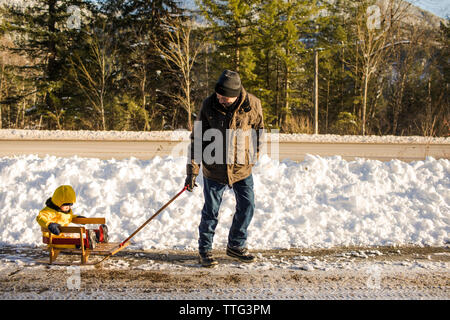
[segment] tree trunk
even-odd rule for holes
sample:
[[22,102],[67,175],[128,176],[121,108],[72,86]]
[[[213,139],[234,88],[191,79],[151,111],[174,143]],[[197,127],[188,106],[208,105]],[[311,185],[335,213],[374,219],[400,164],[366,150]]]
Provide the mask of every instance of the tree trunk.
[[327,81],[327,89],[326,106],[325,124],[325,134],[329,133],[328,132],[328,121],[329,109],[329,105],[330,89],[331,71],[329,71],[329,73]]
[[[53,81],[57,80],[57,67],[56,58],[57,54],[55,41],[52,39],[56,32],[56,6],[57,0],[49,0],[48,3],[48,10],[49,16],[47,26],[49,35],[47,41],[48,43],[47,48],[48,52],[47,56],[46,77],[44,80],[46,84]],[[50,98],[50,92],[46,94],[45,102],[48,111],[55,109],[55,102]]]
[[366,115],[367,103],[368,85],[370,74],[366,67],[366,72],[364,76],[364,81],[363,96],[362,115],[362,135],[365,135],[366,129]]
[[190,74],[188,70],[186,78],[186,99],[188,118],[188,130],[191,131],[192,131],[192,110],[191,106],[190,89]]
[[345,71],[344,57],[345,51],[344,47],[343,45],[342,53],[341,70],[341,79],[340,83],[341,93],[341,110],[344,110],[344,83],[345,75],[344,77]]
[[314,133],[318,135],[318,113],[319,115],[318,108],[319,108],[318,101],[318,90],[319,92],[318,85],[318,75],[319,77],[318,70],[318,52],[316,49],[314,52],[315,69],[314,80],[314,116],[315,128]]
[[106,82],[106,68],[105,53],[104,49],[99,49],[101,70],[102,74],[101,75],[101,81],[100,102],[101,114],[102,126],[102,130],[105,131],[106,129],[105,113],[104,102]]
[[142,80],[141,83],[142,104],[141,108],[144,115],[144,122],[145,120],[143,131],[147,131],[150,130],[149,118],[148,113],[146,109],[146,103],[147,105],[146,98],[146,94],[145,90],[146,86],[146,73],[144,69],[143,71],[144,75]]
[[[5,66],[6,65],[2,64],[1,76],[0,81],[0,102],[3,98],[4,80],[4,72]],[[2,104],[0,104],[0,129],[2,129]]]
[[176,117],[177,119],[178,108],[173,108],[175,109],[174,114],[172,118],[172,124],[171,122],[172,130],[175,130],[176,128],[177,123],[176,119],[177,121]]
[[235,70],[238,74],[240,70],[240,33],[239,26],[236,26],[235,41]]
[[431,75],[430,75],[428,80],[427,89],[426,110],[425,119],[425,123],[423,126],[424,130],[423,131],[424,136],[432,136],[433,134],[434,129],[434,125],[432,113],[432,106],[431,85]]
[[104,109],[104,100],[102,95],[100,103],[101,113],[102,129],[104,132],[106,129],[105,112]]
[[290,90],[289,78],[288,73],[289,75],[288,68],[286,65],[286,72],[284,82],[284,103],[282,115],[282,126],[284,126],[288,123],[289,119],[289,107],[290,109],[289,102],[289,88]]
[[277,120],[278,128],[281,129],[282,123],[282,114],[280,98],[280,86],[279,65],[279,61],[277,61],[276,66],[276,104]]
[[49,36],[48,43],[48,53],[47,72],[47,76],[49,81],[53,81],[57,78],[56,73],[57,72],[56,59],[57,54],[56,45],[55,41],[52,38],[56,31],[56,8],[57,0],[48,0],[48,10],[49,14],[48,25]]
[[406,80],[406,74],[404,73],[400,82],[400,91],[395,98],[393,108],[394,108],[393,113],[392,134],[395,135],[397,134],[398,121],[399,115],[402,109],[402,102],[404,93],[404,89]]

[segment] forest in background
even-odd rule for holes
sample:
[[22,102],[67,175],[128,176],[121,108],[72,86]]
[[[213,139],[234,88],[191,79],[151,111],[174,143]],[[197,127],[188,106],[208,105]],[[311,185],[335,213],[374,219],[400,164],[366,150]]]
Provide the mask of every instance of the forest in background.
[[438,27],[410,14],[412,5],[399,0],[340,0],[330,1],[298,0],[196,0],[196,9],[187,8],[182,1],[166,0],[36,0],[2,5],[0,11],[0,128],[63,130],[122,130],[137,131],[191,129],[202,100],[212,94],[218,77],[225,68],[240,72],[244,88],[262,100],[266,128],[288,133],[449,136],[450,128],[449,85],[449,20],[441,20]]

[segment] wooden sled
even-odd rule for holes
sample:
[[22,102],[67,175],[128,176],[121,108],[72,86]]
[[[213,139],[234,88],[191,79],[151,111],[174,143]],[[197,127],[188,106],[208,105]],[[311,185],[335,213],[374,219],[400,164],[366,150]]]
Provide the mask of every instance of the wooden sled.
[[[61,248],[59,244],[53,243],[54,239],[54,236],[47,228],[41,227],[41,231],[49,233],[47,248],[49,252],[49,264],[66,265],[73,265],[78,263],[69,263],[55,262],[60,252],[68,252],[82,255],[80,263],[82,265],[95,265],[100,263],[107,259],[108,257],[113,255],[120,251],[129,245],[129,242],[125,243],[97,243],[95,249],[89,249],[85,247],[85,242],[82,236],[86,234],[86,228],[83,226],[68,226],[66,227],[60,227],[61,233],[70,234],[78,234],[80,242],[79,244],[80,248]],[[105,218],[74,218],[71,223],[80,224],[105,224],[106,220]],[[88,260],[91,255],[98,255],[107,256],[100,261],[93,263],[89,263]],[[58,237],[58,239],[63,239],[65,238]],[[78,241],[78,238],[74,239]]]
[[[72,233],[79,234],[80,244],[80,248],[62,248],[52,242],[54,237],[47,228],[42,228],[42,232],[47,232],[49,235],[48,245],[47,249],[49,250],[49,263],[52,264],[72,265],[75,263],[56,263],[55,260],[60,252],[69,252],[81,254],[81,265],[98,265],[126,247],[130,244],[130,240],[154,218],[159,214],[187,189],[187,184],[182,190],[171,199],[126,239],[120,243],[98,243],[94,249],[89,249],[85,247],[83,237],[86,232],[86,227],[61,227],[61,233]],[[78,224],[105,224],[105,218],[74,218],[71,222]],[[90,255],[102,255],[106,257],[95,263],[88,263],[88,259]]]

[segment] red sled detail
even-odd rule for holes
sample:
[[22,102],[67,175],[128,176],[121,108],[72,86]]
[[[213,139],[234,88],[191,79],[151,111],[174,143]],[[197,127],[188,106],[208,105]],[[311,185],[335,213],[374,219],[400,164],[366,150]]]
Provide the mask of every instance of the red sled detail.
[[89,238],[88,231],[86,228],[85,233],[85,238],[84,240],[85,244],[85,248],[90,248],[89,242]]
[[[52,238],[52,244],[61,245],[80,245],[80,238]],[[43,239],[43,243],[45,244],[49,244],[49,238],[44,236]],[[88,247],[88,243],[87,239],[84,239],[83,238],[85,247]]]
[[103,243],[104,241],[104,236],[103,231],[101,226],[99,229],[96,229],[94,230],[97,236],[97,238],[100,240],[97,242]]

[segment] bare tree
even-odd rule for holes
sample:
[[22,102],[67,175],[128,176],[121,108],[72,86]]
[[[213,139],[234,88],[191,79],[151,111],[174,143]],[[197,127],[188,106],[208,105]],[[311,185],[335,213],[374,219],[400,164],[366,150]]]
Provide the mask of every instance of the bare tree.
[[88,59],[84,59],[80,56],[75,54],[74,57],[69,59],[74,80],[80,89],[86,97],[94,109],[100,116],[102,130],[106,130],[105,105],[105,100],[108,90],[107,85],[113,73],[116,60],[116,48],[112,46],[110,41],[104,28],[100,30],[94,30],[92,36],[88,42]]
[[[160,54],[164,59],[169,71],[178,79],[181,93],[167,93],[171,98],[178,102],[183,109],[187,112],[188,116],[187,130],[192,130],[192,119],[193,104],[191,96],[192,84],[192,69],[199,53],[206,48],[206,41],[201,41],[201,39],[195,39],[194,32],[196,28],[193,21],[184,21],[177,19],[172,23],[165,26],[165,34],[167,38],[166,42],[154,41],[154,44]],[[206,35],[203,32],[203,37]]]
[[[0,122],[0,130],[3,126],[3,104],[7,105],[9,127],[12,122],[10,114],[11,114],[11,106],[16,112],[16,120],[14,124],[14,128],[19,128],[19,121],[21,116],[21,121],[20,125],[23,129],[25,125],[25,110],[28,102],[27,100],[30,95],[36,95],[36,89],[24,80],[25,76],[32,77],[30,76],[38,77],[40,74],[25,67],[36,62],[12,51],[13,43],[10,36],[5,36],[0,38]],[[14,97],[10,96],[15,93]],[[18,105],[15,109],[14,105]]]
[[[5,69],[5,65],[2,60],[0,60],[1,64],[1,68],[0,85],[0,101],[2,101],[4,88],[6,84]],[[0,129],[2,129],[2,105],[0,102]]]
[[151,62],[149,56],[149,38],[151,37],[141,30],[141,27],[137,26],[133,28],[133,37],[136,42],[131,47],[130,59],[134,62],[133,67],[134,71],[131,76],[137,81],[137,91],[139,94],[140,102],[139,106],[140,112],[143,115],[144,121],[143,131],[147,131],[151,129],[151,123],[154,113],[149,113],[146,108],[149,98],[155,95],[148,92],[156,90],[150,85],[149,72],[148,67]]
[[[392,85],[388,86],[392,94],[392,98],[389,103],[392,111],[392,122],[390,125],[392,134],[396,135],[398,130],[399,122],[399,117],[403,110],[404,98],[410,75],[412,66],[413,66],[418,54],[417,49],[419,47],[424,36],[423,32],[420,32],[416,26],[412,26],[405,30],[401,31],[403,35],[408,37],[410,43],[405,43],[405,45],[399,46],[395,46],[392,51],[393,64],[391,74],[392,72],[391,78],[394,77],[391,81]],[[391,42],[395,42],[394,34]]]
[[377,70],[378,67],[388,55],[390,50],[396,45],[404,43],[400,40],[395,43],[390,43],[389,40],[394,39],[393,34],[395,34],[406,14],[410,4],[403,1],[390,0],[386,1],[382,7],[375,5],[369,6],[373,2],[369,0],[363,0],[356,3],[355,31],[356,39],[356,54],[354,62],[346,62],[357,73],[361,74],[362,90],[362,108],[361,112],[362,124],[362,134],[365,135],[366,131],[366,119],[368,99],[368,91],[371,78]]

